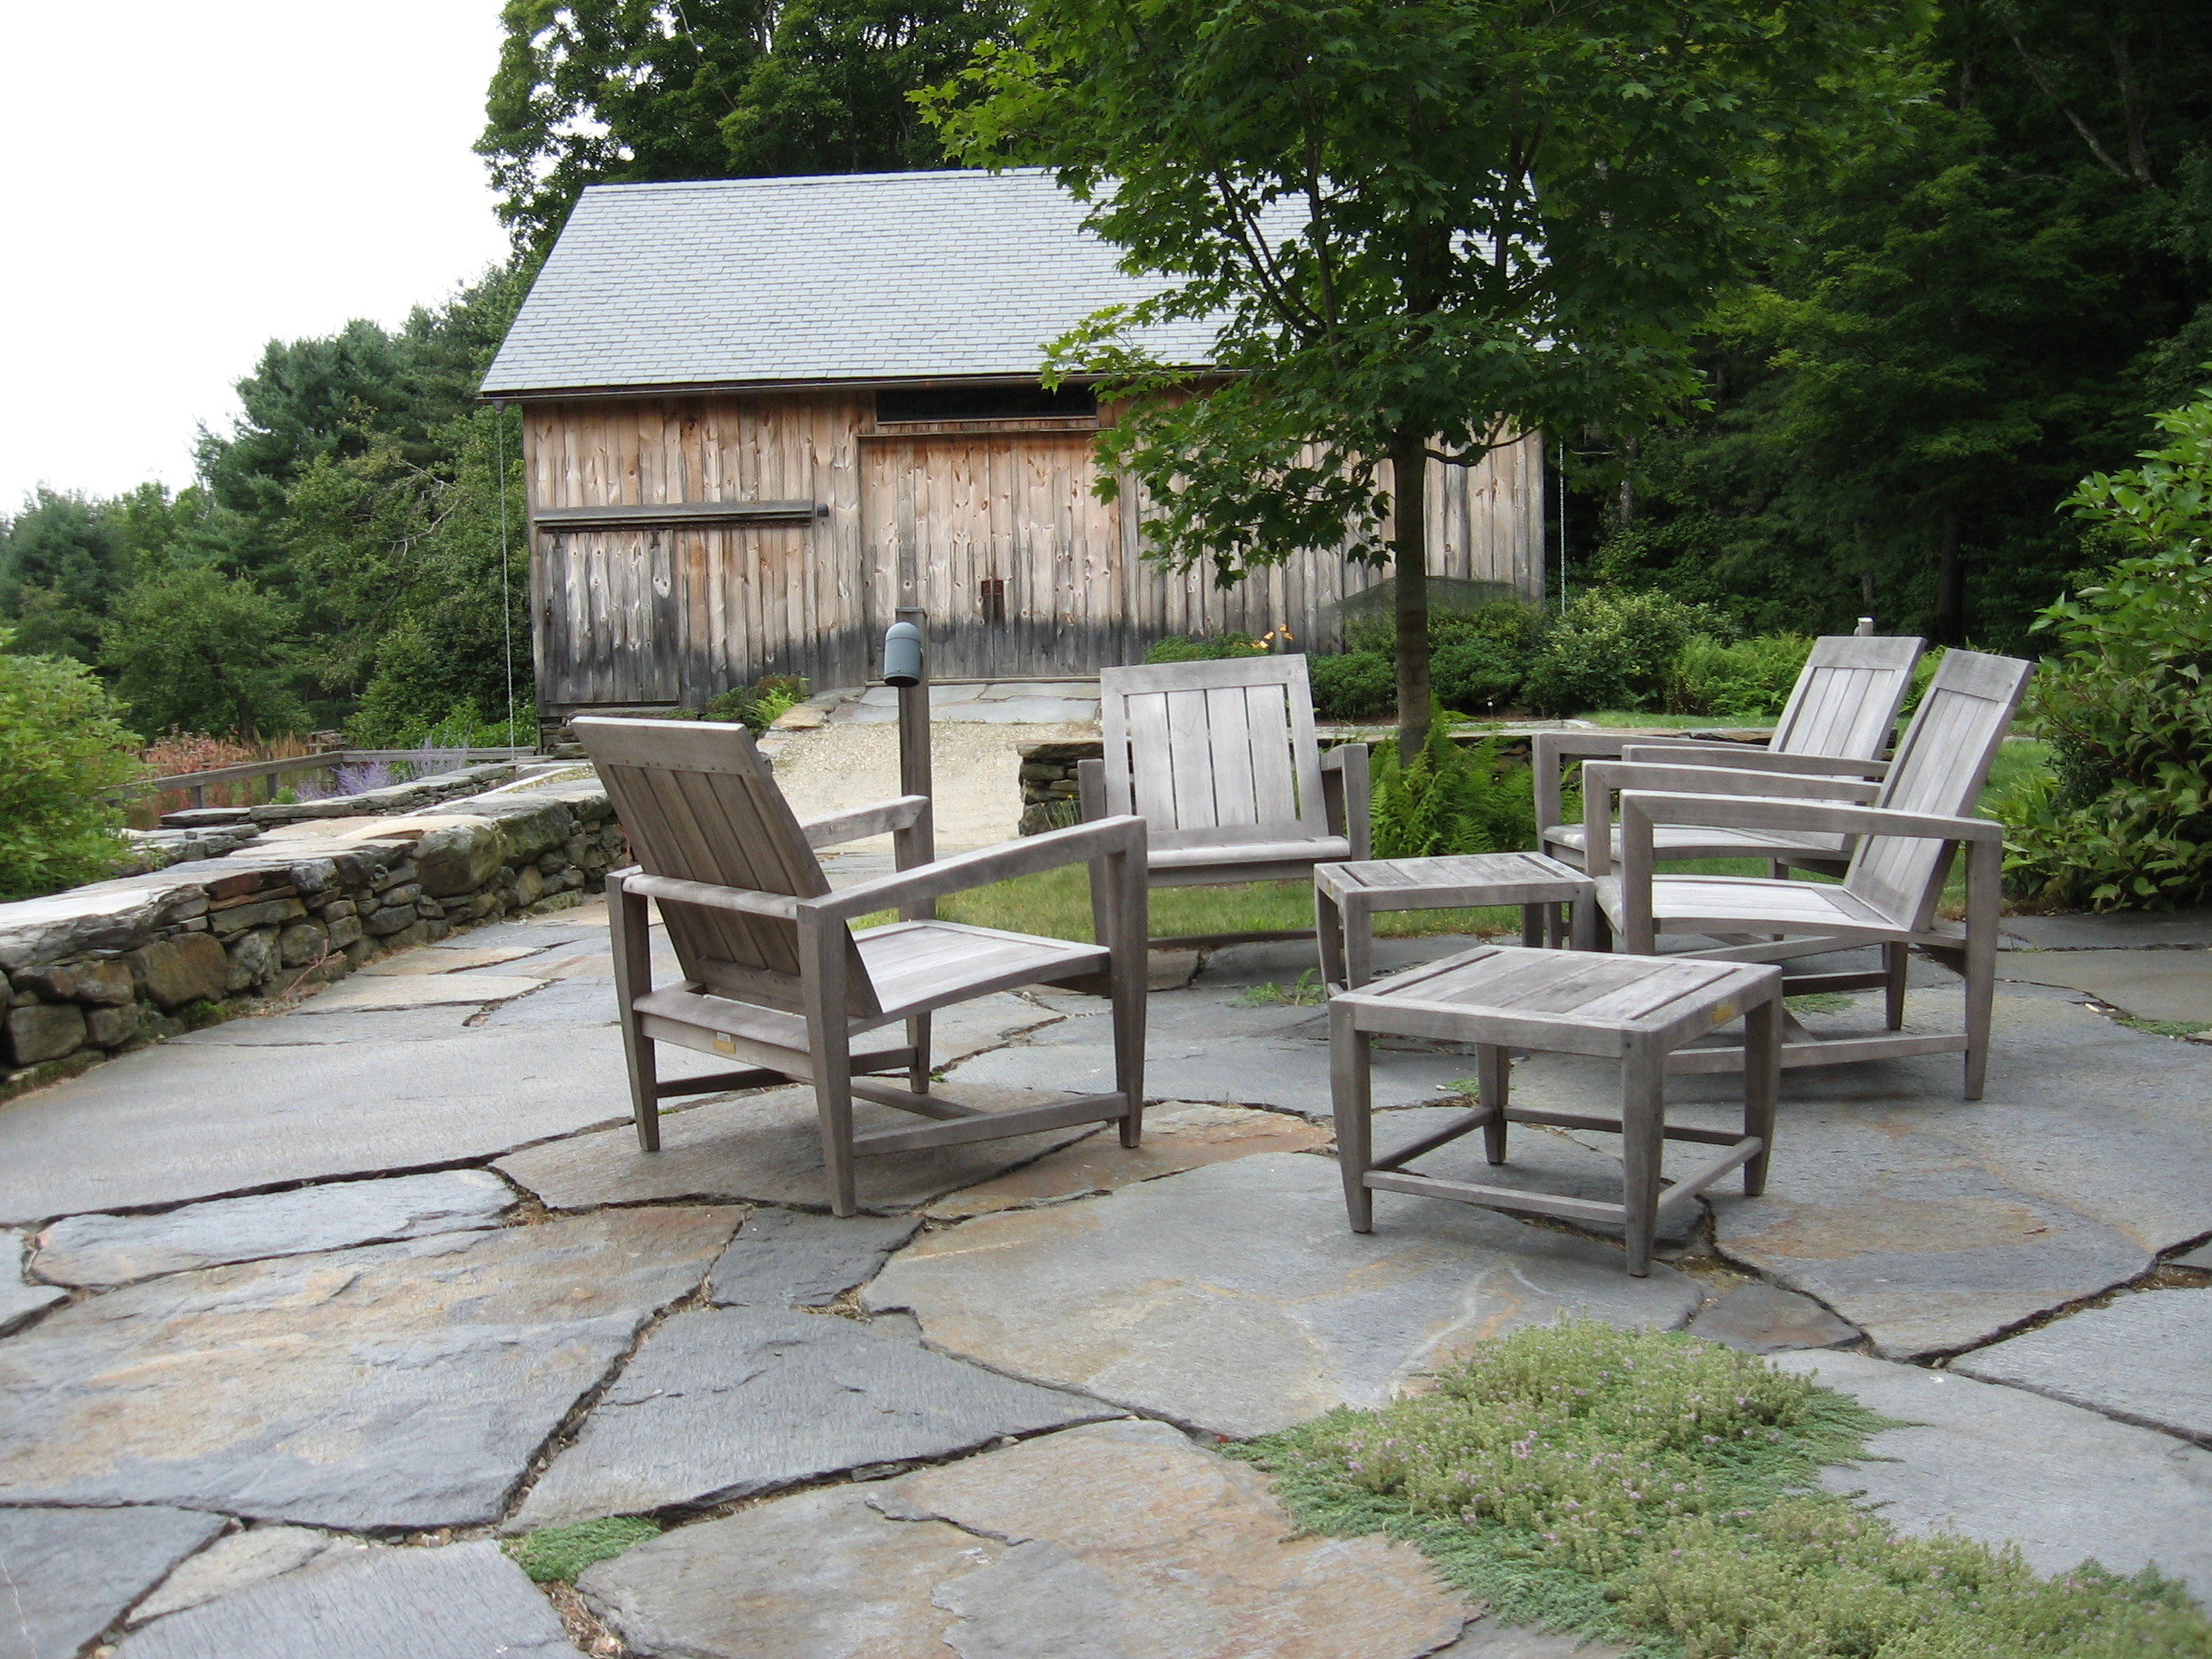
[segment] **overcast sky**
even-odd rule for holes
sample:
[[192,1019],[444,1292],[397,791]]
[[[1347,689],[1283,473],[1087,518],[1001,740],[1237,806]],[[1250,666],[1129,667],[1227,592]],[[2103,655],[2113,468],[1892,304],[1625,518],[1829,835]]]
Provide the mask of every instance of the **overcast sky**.
[[472,152],[498,45],[497,0],[381,0],[370,6],[325,0],[111,0],[100,5],[0,3],[0,118],[7,157],[0,191],[0,513],[13,511],[35,485],[111,495],[150,478],[187,484],[196,425],[225,430],[238,411],[232,384],[250,371],[266,339],[330,333],[357,316],[395,325],[417,303],[439,301],[505,252],[481,160]]

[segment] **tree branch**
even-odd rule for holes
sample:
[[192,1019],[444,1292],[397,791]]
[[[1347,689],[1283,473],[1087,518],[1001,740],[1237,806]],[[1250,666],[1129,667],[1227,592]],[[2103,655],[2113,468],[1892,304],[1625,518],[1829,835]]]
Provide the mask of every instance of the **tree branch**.
[[2129,171],[2114,159],[2085,122],[2061,97],[2036,60],[2029,52],[2016,28],[2008,20],[2005,27],[2008,36],[2034,82],[2076,130],[2096,159],[2123,181],[2133,183],[2139,181]]

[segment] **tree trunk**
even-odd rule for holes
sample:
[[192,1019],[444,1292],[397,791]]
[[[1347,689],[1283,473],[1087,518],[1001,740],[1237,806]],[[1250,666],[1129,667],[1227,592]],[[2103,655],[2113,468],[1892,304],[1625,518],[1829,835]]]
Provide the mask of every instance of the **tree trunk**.
[[1947,646],[1962,643],[1965,632],[1965,587],[1959,520],[1955,509],[1946,509],[1943,513],[1936,587],[1936,603],[1933,629],[1937,642]]
[[1400,757],[1409,761],[1426,741],[1431,724],[1432,702],[1428,613],[1426,523],[1427,434],[1399,432],[1391,447],[1394,477],[1395,659]]

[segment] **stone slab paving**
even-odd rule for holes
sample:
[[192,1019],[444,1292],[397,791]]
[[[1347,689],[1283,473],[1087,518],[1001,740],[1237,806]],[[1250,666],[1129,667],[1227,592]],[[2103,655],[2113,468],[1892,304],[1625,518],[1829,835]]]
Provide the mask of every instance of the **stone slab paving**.
[[[1982,1102],[1962,1102],[1953,1056],[1793,1073],[1786,1086],[1767,1194],[1747,1200],[1724,1184],[1708,1195],[1720,1250],[1782,1286],[1807,1293],[1869,1333],[1878,1353],[1899,1359],[1974,1348],[2028,1320],[2129,1281],[2149,1270],[2158,1255],[2212,1231],[2212,1184],[2202,1176],[2212,1133],[2212,1049],[2136,1033],[2063,999],[2000,995],[1989,1088]],[[1710,1084],[1678,1079],[1684,1120],[1721,1122],[1725,1112]],[[1912,1020],[1956,1020],[1956,995],[1925,991],[1911,998]]]
[[118,1509],[0,1509],[0,1659],[66,1659],[107,1628],[183,1558],[224,1529],[223,1517],[151,1505]]
[[544,980],[522,974],[457,973],[452,974],[394,975],[350,978],[306,1001],[295,1012],[298,1017],[442,1005],[484,1004],[526,995],[542,988]]
[[2172,1258],[2172,1265],[2208,1271],[2212,1271],[2212,1243],[2207,1243]]
[[1738,1286],[1706,1306],[1688,1325],[1689,1334],[1754,1354],[1763,1355],[1798,1349],[1837,1348],[1857,1341],[1863,1333],[1807,1296],[1755,1282]]
[[478,1009],[472,1005],[360,1012],[322,1013],[311,1019],[285,1017],[247,1017],[167,1039],[165,1047],[201,1048],[326,1047],[346,1043],[388,1044],[451,1041],[463,1036]]
[[218,1599],[297,1569],[334,1549],[351,1551],[361,1548],[357,1543],[314,1529],[280,1525],[255,1527],[226,1535],[178,1565],[152,1593],[135,1604],[126,1617],[126,1625],[134,1626]]
[[539,1448],[658,1309],[697,1288],[741,1218],[729,1210],[655,1208],[204,1270],[127,1286],[58,1311],[0,1348],[0,1502],[171,1502],[257,1518],[346,1528],[425,1528],[495,1520]]
[[1025,1166],[965,1188],[928,1207],[930,1219],[954,1219],[1103,1194],[1139,1181],[1256,1153],[1313,1150],[1328,1145],[1331,1133],[1320,1125],[1287,1114],[1217,1105],[1170,1102],[1147,1109],[1141,1146],[1125,1149],[1113,1131],[1101,1131]]
[[575,1443],[557,1456],[510,1523],[518,1532],[595,1517],[720,1502],[872,1466],[950,1456],[999,1440],[1113,1416],[1111,1407],[997,1375],[923,1348],[912,1322],[894,1317],[872,1323],[788,1309],[741,1307],[678,1314],[649,1336],[593,1410]]
[[2212,950],[2056,950],[1999,952],[1999,979],[2080,990],[2143,1020],[2212,1024]]
[[[1240,995],[1194,986],[1190,990],[1155,995],[1149,1003],[1146,1088],[1148,1095],[1185,1101],[1265,1105],[1325,1117],[1331,1109],[1325,1014],[1316,1006],[1246,1005]],[[1102,1004],[1093,1001],[1087,1009],[1033,1033],[1025,1042],[984,1055],[949,1071],[951,1080],[1033,1088],[1110,1088],[1112,1068],[1110,1019]],[[1473,1056],[1392,1043],[1382,1045],[1373,1077],[1375,1104],[1386,1108],[1432,1101],[1453,1081],[1471,1077]]]
[[18,1230],[0,1229],[0,1335],[5,1334],[39,1313],[67,1299],[67,1293],[55,1286],[33,1282],[26,1276],[25,1268],[29,1245],[28,1235]]
[[478,1541],[431,1548],[375,1548],[329,1552],[298,1570],[134,1630],[115,1649],[115,1659],[388,1659],[404,1655],[407,1659],[573,1659],[576,1653],[549,1603],[491,1541]]
[[814,1491],[667,1534],[582,1574],[578,1588],[638,1655],[726,1659],[1091,1659],[1154,1655],[1185,1659],[1416,1659],[1449,1646],[1473,1611],[1443,1589],[1412,1548],[1379,1540],[1297,1537],[1257,1472],[1201,1450],[1163,1424],[1118,1422],[1079,1428],[886,1483]]
[[2212,906],[2167,912],[2115,912],[2099,915],[2020,916],[2005,918],[2003,933],[2024,944],[2045,949],[2138,949],[2163,947],[2212,947]]
[[1988,1382],[2008,1384],[2100,1411],[2104,1415],[2212,1445],[2212,1291],[2184,1288],[2122,1296],[2104,1308],[2088,1310],[1961,1357],[1950,1369]]
[[1862,1355],[1823,1352],[1777,1356],[1775,1364],[1812,1375],[1885,1416],[1913,1425],[1872,1435],[1866,1461],[1824,1470],[1821,1483],[1832,1491],[1863,1494],[1893,1525],[1915,1535],[1948,1528],[1993,1544],[2016,1541],[2032,1567],[2047,1576],[2093,1558],[2116,1573],[2131,1574],[2148,1563],[2183,1581],[2199,1602],[2212,1606],[2212,1452],[2030,1392]]
[[1004,1372],[1065,1387],[1228,1437],[1269,1432],[1341,1404],[1380,1405],[1401,1383],[1444,1364],[1475,1341],[1570,1311],[1632,1326],[1680,1327],[1701,1300],[1694,1282],[1663,1266],[1642,1281],[1626,1276],[1617,1249],[1445,1201],[1408,1198],[1381,1212],[1372,1235],[1348,1231],[1334,1161],[1305,1154],[1261,1154],[1125,1187],[1110,1196],[989,1216],[922,1237],[890,1262],[863,1295],[868,1309],[914,1310],[933,1346]]
[[[502,1158],[494,1166],[558,1211],[688,1198],[827,1209],[816,1102],[810,1086],[795,1086],[742,1095],[662,1116],[662,1150],[642,1154],[630,1125],[555,1141]],[[859,1202],[868,1210],[911,1210],[1082,1137],[1088,1126],[857,1160]],[[943,1090],[949,1096],[993,1110],[1042,1102],[1053,1096],[1023,1090],[955,1086]],[[910,1116],[883,1106],[856,1102],[853,1119],[859,1133],[911,1124]]]
[[[173,1203],[302,1182],[469,1162],[627,1117],[627,1088],[618,1034],[610,1025],[549,1043],[541,1031],[458,1030],[447,1042],[410,1045],[403,1059],[369,1043],[256,1047],[165,1045],[126,1056],[0,1109],[0,1225],[76,1213]],[[711,1056],[684,1056],[664,1075],[715,1070]],[[265,1023],[313,1026],[315,1018],[292,1013]]]
[[918,1216],[836,1217],[799,1210],[761,1209],[752,1211],[711,1271],[707,1299],[716,1306],[823,1307],[874,1276],[888,1256],[909,1240],[921,1223]]
[[492,1226],[518,1199],[512,1188],[488,1171],[463,1170],[379,1180],[344,1182],[188,1206],[154,1215],[81,1215],[63,1218],[43,1232],[31,1265],[43,1279],[70,1286],[104,1286],[220,1264]]
[[532,959],[541,954],[546,947],[520,943],[501,946],[474,944],[477,934],[472,931],[459,941],[400,953],[366,964],[357,972],[364,977],[437,975],[468,969],[496,966]]

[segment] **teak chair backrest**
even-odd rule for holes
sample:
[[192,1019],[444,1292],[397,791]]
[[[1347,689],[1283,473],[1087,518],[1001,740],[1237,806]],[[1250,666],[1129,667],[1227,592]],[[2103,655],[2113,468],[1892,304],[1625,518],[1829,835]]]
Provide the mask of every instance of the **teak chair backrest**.
[[1307,665],[1302,655],[1256,655],[1249,658],[1106,669],[1101,674],[1106,810],[1110,814],[1135,813],[1147,820],[1154,849],[1321,838],[1328,835]]
[[1777,724],[1768,748],[1779,753],[1878,759],[1885,753],[1924,645],[1921,638],[1907,636],[1824,636],[1817,639]]
[[[603,782],[637,863],[649,874],[796,899],[821,896],[830,890],[818,860],[746,728],[728,724],[583,717],[572,725]],[[802,1013],[797,921],[772,915],[744,914],[660,898],[656,900],[685,975],[718,996]],[[880,1011],[872,985],[856,948],[848,943],[849,1013],[864,1018]]]
[[[1946,655],[1900,744],[1877,804],[1884,808],[1948,818],[1972,817],[1985,780],[2034,669],[2029,662],[1954,649]],[[1925,929],[1932,920],[1954,848],[1947,842],[1888,834],[1863,836],[1844,881],[1847,891],[1915,929]]]

